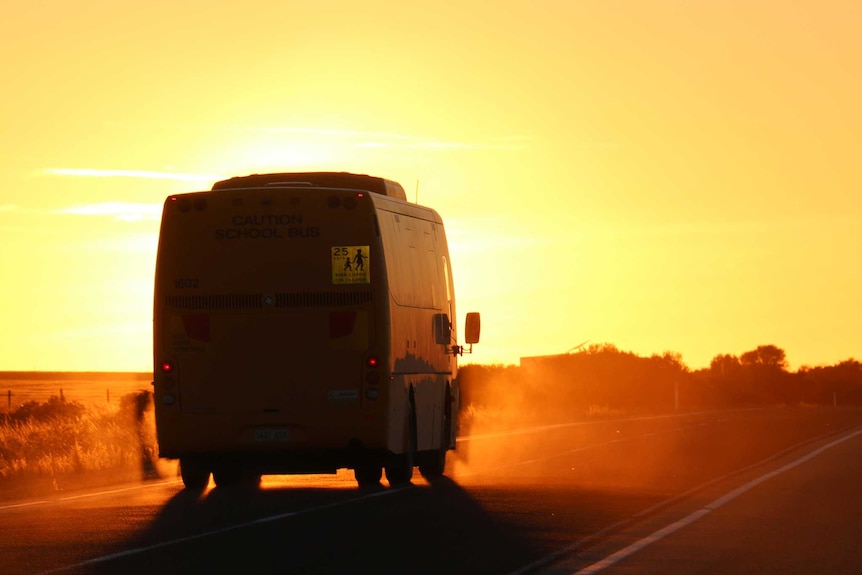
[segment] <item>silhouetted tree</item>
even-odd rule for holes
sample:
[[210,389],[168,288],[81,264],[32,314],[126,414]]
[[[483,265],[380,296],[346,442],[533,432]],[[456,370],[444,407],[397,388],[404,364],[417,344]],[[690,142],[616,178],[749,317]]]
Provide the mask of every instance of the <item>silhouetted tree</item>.
[[710,364],[710,370],[714,376],[721,377],[735,376],[739,374],[741,367],[740,359],[736,356],[728,354],[719,354],[713,358]]
[[692,372],[683,362],[679,353],[670,352],[644,357],[620,350],[612,344],[593,344],[575,353],[532,358],[521,366],[464,366],[461,371],[462,405],[501,409],[513,406],[519,415],[543,421],[559,421],[603,411],[610,413],[668,412],[674,408],[674,389],[679,389],[680,406],[683,410],[808,403],[831,404],[834,393],[840,404],[862,404],[862,363],[852,359],[827,367],[803,367],[796,373],[789,373],[785,351],[774,345],[762,345],[741,355],[719,354],[712,359],[709,367]]
[[739,357],[740,363],[744,366],[762,366],[774,368],[785,371],[788,365],[786,358],[785,351],[772,344],[759,346],[754,350],[744,353]]
[[797,380],[804,391],[804,400],[822,404],[829,404],[836,400],[841,404],[862,404],[862,363],[852,358],[831,366],[801,367],[797,373]]
[[715,406],[720,407],[734,405],[751,402],[751,390],[739,357],[731,354],[718,354],[711,362],[706,382],[710,388],[708,394]]
[[755,349],[744,353],[740,356],[740,362],[744,370],[744,378],[750,390],[750,397],[760,404],[771,404],[791,402],[795,403],[803,400],[791,384],[793,380],[788,373],[786,355],[783,349],[771,344],[759,346]]

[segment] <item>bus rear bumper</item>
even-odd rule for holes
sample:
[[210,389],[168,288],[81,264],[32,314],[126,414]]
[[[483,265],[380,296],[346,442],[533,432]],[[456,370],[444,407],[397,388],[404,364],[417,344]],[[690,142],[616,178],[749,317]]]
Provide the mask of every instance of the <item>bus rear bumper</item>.
[[159,456],[173,459],[192,460],[203,468],[212,470],[224,467],[239,468],[258,475],[283,474],[334,474],[340,469],[354,469],[358,466],[373,464],[381,465],[392,453],[383,449],[368,449],[357,443],[340,449],[301,450],[287,449],[276,451],[255,452],[249,451],[172,452],[161,452]]
[[367,428],[348,421],[322,426],[271,423],[267,425],[231,426],[226,419],[214,414],[206,416],[197,414],[158,428],[159,456],[170,459],[190,459],[210,470],[225,465],[251,470],[258,474],[334,473],[339,469],[384,461],[389,453],[383,432],[375,434]]

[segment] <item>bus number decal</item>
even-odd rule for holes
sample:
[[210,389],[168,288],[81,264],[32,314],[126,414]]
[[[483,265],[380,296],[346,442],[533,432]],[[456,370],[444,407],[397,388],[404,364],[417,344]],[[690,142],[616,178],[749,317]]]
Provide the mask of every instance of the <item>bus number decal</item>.
[[327,393],[329,401],[354,401],[358,400],[359,394],[358,390],[331,390]]
[[331,250],[332,280],[333,284],[371,284],[370,265],[370,253],[369,246],[333,246]]
[[199,278],[176,278],[174,281],[174,287],[177,289],[194,289],[199,288]]

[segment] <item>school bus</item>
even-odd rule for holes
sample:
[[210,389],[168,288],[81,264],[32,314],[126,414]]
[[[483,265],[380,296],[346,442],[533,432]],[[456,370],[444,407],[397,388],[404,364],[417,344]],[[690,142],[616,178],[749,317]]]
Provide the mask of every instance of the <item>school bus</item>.
[[259,174],[232,178],[215,183],[210,191],[171,195],[164,202],[155,274],[154,309],[154,396],[160,457],[179,459],[182,479],[188,489],[204,489],[212,475],[217,487],[259,481],[263,474],[331,473],[350,468],[360,486],[378,484],[384,473],[391,486],[410,482],[416,465],[425,477],[444,474],[447,450],[455,449],[459,406],[457,358],[479,341],[480,314],[466,314],[465,346],[458,343],[453,279],[443,221],[435,210],[408,202],[400,184],[381,178],[344,172]]

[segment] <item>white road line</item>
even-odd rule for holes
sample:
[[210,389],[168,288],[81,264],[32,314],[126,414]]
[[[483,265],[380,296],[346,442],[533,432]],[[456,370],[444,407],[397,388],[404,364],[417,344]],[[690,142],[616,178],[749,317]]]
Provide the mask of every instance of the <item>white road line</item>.
[[178,483],[181,480],[166,480],[162,481],[154,482],[122,488],[82,494],[51,499],[37,500],[14,504],[0,506],[0,511],[13,509],[75,500],[80,499],[96,497],[129,491],[150,488]]
[[203,532],[188,536],[161,542],[143,547],[129,549],[107,555],[101,556],[42,572],[38,575],[53,574],[95,565],[160,549],[188,542],[202,539],[272,522],[341,506],[377,497],[393,494],[410,488],[402,487],[378,492],[347,500],[310,508],[268,516],[210,531]]
[[169,480],[137,485],[129,487],[83,494],[59,498],[56,501],[70,501],[80,499],[89,498],[135,490],[158,486],[181,483],[181,479],[176,479],[174,480]]
[[46,504],[51,501],[45,500],[37,500],[35,501],[31,501],[17,504],[13,504],[0,507],[0,511],[19,508],[32,506]]
[[730,502],[746,492],[763,483],[818,456],[824,452],[861,434],[862,430],[857,430],[813,451],[802,457],[780,468],[756,478],[718,498],[703,508],[690,514],[682,519],[673,523],[587,567],[578,571],[573,575],[591,575],[609,567],[630,556],[642,549],[693,523]]
[[[526,435],[545,432],[551,430],[611,423],[633,422],[680,418],[694,416],[703,415],[716,412],[705,411],[703,412],[691,412],[639,417],[606,419],[600,419],[585,421],[579,421],[546,425],[521,428],[500,432],[477,434],[460,436],[455,440],[458,442],[465,442],[473,440],[478,440],[499,438],[520,435]],[[736,410],[737,411],[749,411],[752,409]]]

